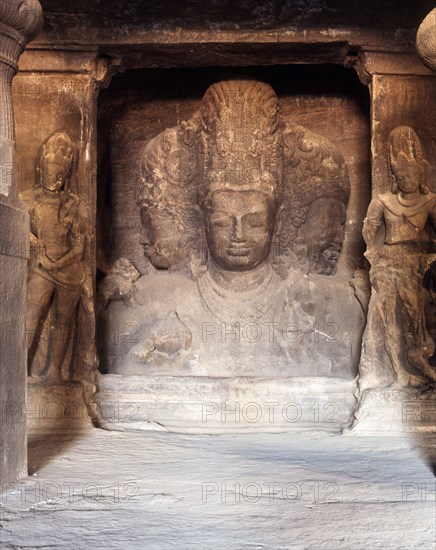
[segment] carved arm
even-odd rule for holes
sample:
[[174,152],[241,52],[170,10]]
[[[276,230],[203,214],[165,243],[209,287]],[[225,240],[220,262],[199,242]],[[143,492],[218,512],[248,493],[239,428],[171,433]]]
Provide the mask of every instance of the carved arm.
[[365,255],[372,265],[378,255],[376,251],[375,244],[376,237],[379,230],[384,224],[384,206],[377,196],[371,202],[368,209],[366,219],[365,217],[362,234],[367,245],[367,250]]
[[54,262],[54,269],[62,269],[82,260],[84,254],[85,244],[85,238],[83,234],[74,232],[72,235],[72,241],[73,245],[71,249],[63,256]]

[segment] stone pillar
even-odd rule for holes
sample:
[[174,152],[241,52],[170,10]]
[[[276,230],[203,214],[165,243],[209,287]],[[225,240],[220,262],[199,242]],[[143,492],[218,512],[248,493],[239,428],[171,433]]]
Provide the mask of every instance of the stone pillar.
[[27,43],[35,37],[42,27],[42,11],[38,0],[3,0],[0,4],[0,264],[0,411],[1,426],[0,435],[0,479],[2,483],[13,481],[27,474],[26,425],[25,409],[26,393],[26,359],[25,326],[28,243],[28,215],[19,200],[16,178],[15,142],[11,87],[13,78],[17,70],[18,60]]

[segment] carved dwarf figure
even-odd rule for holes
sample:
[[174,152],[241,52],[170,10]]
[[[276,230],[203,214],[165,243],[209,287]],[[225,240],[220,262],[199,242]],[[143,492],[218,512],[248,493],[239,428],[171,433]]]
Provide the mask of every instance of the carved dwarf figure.
[[[427,362],[434,350],[434,343],[427,331],[424,310],[423,278],[426,271],[436,259],[431,233],[436,227],[436,195],[428,190],[427,184],[430,166],[423,157],[420,141],[414,130],[408,126],[399,126],[392,131],[388,140],[388,158],[391,183],[391,191],[377,196],[371,201],[365,221],[363,233],[367,246],[366,256],[371,264],[370,276],[372,285],[376,292],[376,304],[372,314],[378,317],[383,328],[384,343],[393,371],[393,380],[398,386],[417,385],[429,380],[436,380],[436,372]],[[370,326],[376,322],[374,318],[369,320]]]
[[[85,277],[82,261],[85,241],[81,217],[79,197],[68,190],[74,158],[74,146],[68,135],[63,132],[52,134],[44,143],[40,149],[38,162],[39,174],[39,185],[32,190],[24,194],[24,200],[28,203],[31,222],[31,232],[30,236],[31,254],[28,287],[28,304],[27,321],[29,356],[29,373],[32,377],[47,379],[60,382],[70,377],[62,367],[73,335],[77,310]],[[50,327],[50,348],[43,364],[33,365],[33,359],[39,345],[43,323],[52,305],[52,323]]]

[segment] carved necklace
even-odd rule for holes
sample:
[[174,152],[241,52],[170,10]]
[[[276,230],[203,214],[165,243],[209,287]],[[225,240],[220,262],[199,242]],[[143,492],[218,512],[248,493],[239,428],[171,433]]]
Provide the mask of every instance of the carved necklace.
[[231,324],[235,322],[253,322],[264,316],[274,306],[274,297],[276,297],[281,283],[281,278],[271,268],[265,278],[259,286],[252,290],[236,292],[225,289],[216,283],[207,271],[197,282],[198,288],[204,305],[217,320]]
[[422,199],[422,198],[421,194],[416,201],[408,201],[403,198],[402,199],[399,193],[397,195],[397,199],[400,205],[404,207],[409,208],[413,207],[419,204],[419,203]]

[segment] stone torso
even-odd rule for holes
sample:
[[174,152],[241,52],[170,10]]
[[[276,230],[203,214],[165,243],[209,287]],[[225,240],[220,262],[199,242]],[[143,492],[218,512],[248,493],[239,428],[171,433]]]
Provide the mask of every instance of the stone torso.
[[411,242],[429,242],[429,237],[426,226],[430,213],[435,210],[436,200],[436,195],[429,193],[420,197],[415,203],[410,206],[404,206],[398,201],[398,196],[391,193],[387,193],[379,196],[379,199],[385,207],[384,215],[386,226],[386,236],[385,240],[386,244],[395,244]]
[[59,198],[46,199],[44,203],[39,201],[33,210],[31,219],[32,231],[44,245],[47,256],[50,260],[55,261],[67,253],[70,247],[70,230],[59,218],[59,212],[61,205]]
[[350,286],[339,298],[337,283],[324,276],[317,276],[282,279],[271,269],[262,285],[249,291],[234,292],[221,288],[207,273],[196,282],[175,274],[160,274],[141,278],[137,284],[135,305],[130,308],[119,302],[110,302],[105,315],[105,333],[110,335],[111,344],[107,371],[119,374],[213,376],[211,377],[338,376],[354,377],[357,364],[363,314]]

